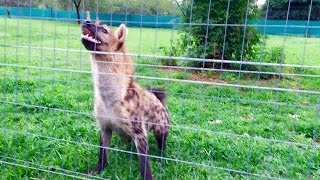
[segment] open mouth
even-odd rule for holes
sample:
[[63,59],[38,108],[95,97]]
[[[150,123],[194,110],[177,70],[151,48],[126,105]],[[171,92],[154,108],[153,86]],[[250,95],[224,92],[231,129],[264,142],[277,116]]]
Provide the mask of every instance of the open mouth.
[[81,33],[81,38],[97,44],[102,44],[100,43],[102,42],[97,39],[96,38],[94,34],[94,33],[91,32],[87,27],[83,27],[82,34]]

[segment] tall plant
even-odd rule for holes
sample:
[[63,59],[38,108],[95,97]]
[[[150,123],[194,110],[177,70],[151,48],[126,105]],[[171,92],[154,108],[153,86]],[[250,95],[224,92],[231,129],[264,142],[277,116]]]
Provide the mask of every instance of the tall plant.
[[[182,43],[185,55],[189,57],[202,57],[208,59],[217,59],[240,60],[249,56],[255,53],[255,47],[261,42],[257,29],[246,25],[250,19],[255,19],[258,13],[258,9],[255,3],[255,0],[184,0],[180,5],[182,13],[181,19],[182,25],[180,28],[180,34]],[[193,62],[193,66],[212,66],[212,63]],[[217,66],[221,66],[220,62]]]

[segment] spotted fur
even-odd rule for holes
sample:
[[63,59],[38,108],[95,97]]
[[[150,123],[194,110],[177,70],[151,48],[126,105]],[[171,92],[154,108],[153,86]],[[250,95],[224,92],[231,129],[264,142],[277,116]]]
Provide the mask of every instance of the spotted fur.
[[[105,147],[110,147],[112,133],[115,133],[125,138],[133,140],[139,154],[140,168],[141,174],[144,179],[153,179],[147,156],[148,152],[148,146],[147,135],[148,131],[153,130],[158,146],[161,151],[165,150],[167,137],[169,128],[169,118],[167,110],[165,106],[165,97],[163,93],[153,93],[139,86],[133,78],[134,72],[134,68],[130,57],[123,54],[128,52],[125,46],[125,41],[127,34],[127,28],[122,23],[118,30],[114,31],[104,24],[87,21],[82,25],[83,34],[82,35],[82,42],[86,49],[91,50],[91,62],[94,86],[94,114],[101,131],[99,159],[96,167],[91,170],[90,173],[97,172],[101,172],[107,165],[108,148]],[[111,52],[120,53],[120,55],[100,54],[97,52]]]

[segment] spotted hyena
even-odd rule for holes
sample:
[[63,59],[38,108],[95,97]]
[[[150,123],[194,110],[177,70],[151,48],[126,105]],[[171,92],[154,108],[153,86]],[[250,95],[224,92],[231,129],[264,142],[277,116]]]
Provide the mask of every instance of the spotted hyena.
[[[90,53],[94,87],[94,114],[100,128],[101,133],[100,140],[100,151],[98,163],[89,173],[100,172],[105,168],[107,163],[108,147],[110,147],[112,132],[124,137],[133,140],[139,154],[140,166],[140,170],[141,174],[144,179],[153,179],[147,156],[148,149],[147,132],[152,129],[158,146],[161,151],[165,150],[169,124],[168,112],[165,106],[165,94],[159,91],[155,92],[149,91],[140,87],[133,78],[134,73],[134,69],[131,58],[123,53],[128,53],[125,45],[125,41],[127,36],[127,29],[125,25],[121,24],[116,32],[106,25],[99,22],[94,23],[87,19],[82,25],[82,32],[81,39],[82,43],[86,49],[91,51]],[[114,54],[101,53],[99,52],[109,52]]]

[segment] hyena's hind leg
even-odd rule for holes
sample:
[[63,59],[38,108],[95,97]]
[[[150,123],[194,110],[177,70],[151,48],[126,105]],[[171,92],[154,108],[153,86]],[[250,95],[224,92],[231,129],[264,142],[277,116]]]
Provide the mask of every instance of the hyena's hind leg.
[[155,138],[157,142],[158,147],[161,152],[164,151],[165,151],[166,147],[166,143],[169,130],[169,127],[166,125],[155,125],[153,129],[153,131]]
[[140,165],[140,173],[144,180],[153,180],[153,178],[151,170],[149,163],[148,156],[148,143],[146,133],[144,133],[140,123],[140,126],[138,126],[134,127],[134,133],[132,139],[133,139],[137,150],[139,154],[138,157],[139,157]]

